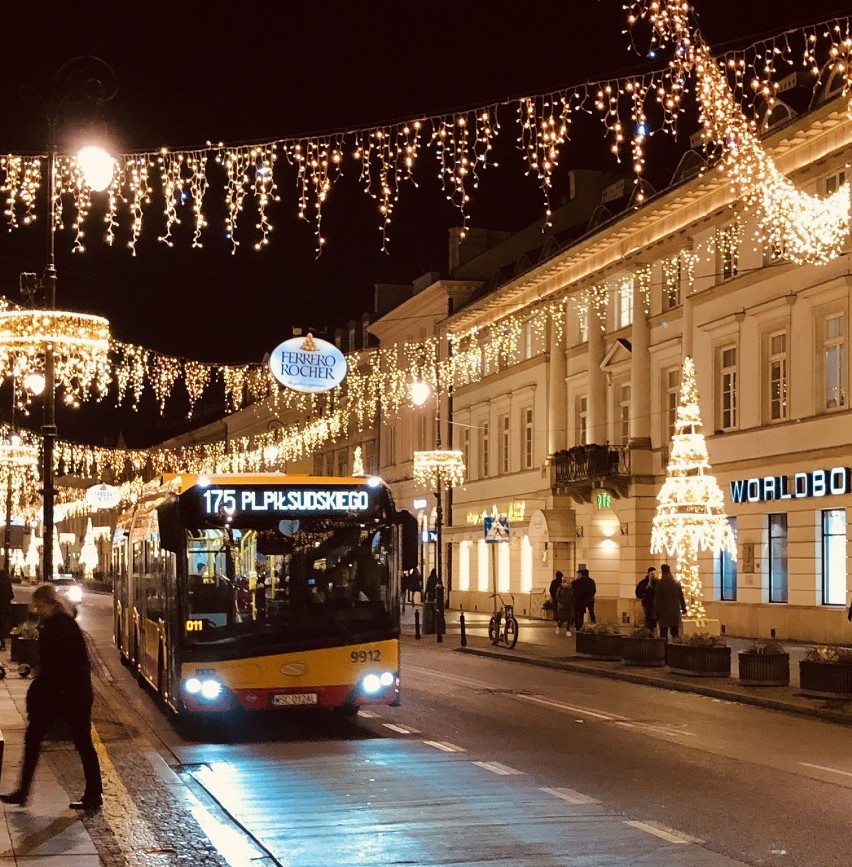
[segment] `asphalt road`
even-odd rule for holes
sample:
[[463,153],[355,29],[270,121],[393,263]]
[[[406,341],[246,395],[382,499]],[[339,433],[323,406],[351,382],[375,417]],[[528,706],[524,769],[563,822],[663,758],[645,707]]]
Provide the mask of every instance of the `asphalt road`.
[[[111,599],[90,595],[81,608],[80,623],[92,637],[103,661],[101,690],[124,709],[125,725],[154,746],[185,782],[220,806],[220,813],[255,849],[255,863],[299,865],[387,864],[638,865],[845,865],[849,863],[852,772],[848,728],[698,696],[458,654],[451,646],[405,640],[402,671],[403,707],[377,709],[348,724],[310,710],[244,722],[237,728],[211,729],[187,739],[119,664],[111,637]],[[224,853],[233,864],[250,862],[245,849],[223,843]]]

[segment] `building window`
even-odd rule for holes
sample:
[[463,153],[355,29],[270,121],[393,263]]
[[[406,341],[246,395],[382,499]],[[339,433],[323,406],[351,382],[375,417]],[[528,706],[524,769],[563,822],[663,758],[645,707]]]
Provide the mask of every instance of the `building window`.
[[325,470],[324,474],[330,477],[334,476],[334,451],[330,451],[325,454]]
[[739,233],[737,225],[733,225],[718,231],[717,236],[717,245],[720,277],[722,281],[730,280],[737,276],[738,272],[739,238]]
[[385,439],[386,445],[386,462],[388,465],[392,465],[396,464],[396,430],[394,426],[390,426],[385,429],[387,434]]
[[588,442],[588,417],[587,398],[583,396],[577,398],[576,411],[576,423],[575,427],[576,435],[576,444],[583,445]]
[[663,262],[663,309],[666,311],[671,310],[681,305],[682,260],[679,255]]
[[342,449],[337,452],[337,476],[342,477],[349,476],[352,469],[349,464],[348,453],[348,449]]
[[775,513],[768,516],[768,580],[769,602],[787,603],[788,599],[788,546],[787,513]]
[[532,408],[526,408],[523,413],[523,429],[522,433],[524,469],[531,469],[533,465],[534,451],[533,420],[533,412]]
[[769,421],[779,421],[787,418],[787,392],[788,388],[787,371],[787,348],[786,331],[769,335],[768,381],[769,389]]
[[480,478],[488,477],[489,473],[489,421],[484,421],[481,426],[480,433]]
[[846,181],[846,173],[844,169],[840,171],[828,176],[824,180],[824,192],[826,195],[830,195],[837,191]]
[[631,385],[622,385],[620,388],[618,421],[619,428],[618,433],[618,440],[620,444],[628,444],[630,435],[630,417]]
[[510,469],[510,416],[507,414],[500,417],[498,424],[500,435],[499,462],[500,460],[500,473],[505,475],[509,473]]
[[824,383],[825,388],[824,397],[826,409],[833,409],[845,406],[845,385],[846,373],[845,350],[845,314],[838,314],[827,317],[824,321],[823,353]]
[[617,287],[616,328],[622,328],[628,326],[633,322],[633,283],[632,278],[626,278]]
[[317,476],[322,476],[324,469],[324,453],[316,452],[313,456],[313,474]]
[[578,311],[578,315],[579,339],[581,343],[587,342],[589,338],[589,311],[587,307]]
[[461,449],[465,466],[468,472],[470,467],[470,428],[463,428],[461,435]]
[[735,428],[737,423],[737,351],[735,346],[722,347],[719,353],[719,427],[723,430],[730,430]]
[[679,403],[680,379],[680,368],[671,368],[665,372],[665,410],[666,432],[666,439],[670,441],[675,432],[675,425],[677,418],[677,410]]
[[847,532],[846,509],[822,510],[822,605],[845,605],[847,581]]
[[[720,590],[720,600],[725,601],[737,601],[737,562],[736,557],[731,555],[727,550],[723,550],[717,556],[718,581]],[[736,538],[737,522],[736,517],[728,517],[728,522],[732,533]]]

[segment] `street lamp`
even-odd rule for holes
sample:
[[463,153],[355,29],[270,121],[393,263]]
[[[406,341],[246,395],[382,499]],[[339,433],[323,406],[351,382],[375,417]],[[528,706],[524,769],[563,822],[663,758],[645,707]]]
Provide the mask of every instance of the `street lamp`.
[[437,640],[441,642],[444,628],[444,593],[442,560],[443,488],[452,488],[464,483],[465,467],[462,451],[442,449],[441,440],[440,399],[437,391],[428,382],[418,381],[413,384],[411,396],[414,403],[419,406],[423,406],[432,394],[435,398],[436,449],[426,451],[414,451],[412,476],[419,482],[432,488],[436,499],[436,573],[437,577],[436,600],[436,626]]
[[[43,356],[44,392],[42,438],[43,516],[43,580],[50,580],[53,574],[54,508],[55,492],[53,458],[57,433],[55,409],[56,357],[60,351],[63,362],[67,361],[66,348],[56,344],[75,330],[75,319],[83,319],[80,336],[87,345],[82,352],[71,352],[78,364],[89,369],[108,353],[108,322],[99,318],[56,312],[56,292],[57,274],[55,262],[56,207],[59,194],[56,183],[58,150],[56,132],[64,113],[69,106],[86,102],[101,104],[112,99],[117,90],[115,74],[109,64],[97,57],[83,56],[70,59],[57,70],[47,97],[30,87],[23,88],[21,94],[42,104],[45,112],[47,131],[47,164],[48,244],[47,263],[40,283],[45,309],[42,313],[40,349]],[[91,190],[104,190],[111,182],[115,163],[102,149],[89,147],[80,152],[77,164]],[[22,291],[32,299],[36,288],[35,275],[22,275]]]

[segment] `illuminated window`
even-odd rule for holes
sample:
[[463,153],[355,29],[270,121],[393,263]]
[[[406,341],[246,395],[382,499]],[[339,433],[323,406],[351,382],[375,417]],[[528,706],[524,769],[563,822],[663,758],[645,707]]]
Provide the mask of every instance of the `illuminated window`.
[[477,589],[481,592],[487,592],[489,589],[489,544],[485,542],[485,538],[480,538],[478,542],[478,576]]
[[663,310],[668,311],[680,306],[681,302],[682,264],[680,256],[676,256],[673,260],[666,261],[663,265]]
[[619,425],[618,434],[620,444],[628,444],[630,436],[630,417],[631,395],[631,385],[621,385],[620,390],[618,425]]
[[719,426],[722,430],[730,430],[735,428],[737,424],[737,349],[733,346],[720,348],[719,355]]
[[521,540],[521,591],[527,593],[532,592],[533,570],[533,548],[529,536],[525,534]]
[[826,177],[823,182],[824,195],[830,195],[837,191],[846,181],[846,174],[845,170],[842,170]]
[[846,372],[845,349],[845,314],[838,314],[827,317],[824,321],[823,354],[824,386],[825,409],[835,409],[845,406],[845,388]]
[[664,437],[669,442],[675,431],[675,426],[677,415],[677,410],[679,403],[680,377],[680,368],[677,367],[668,369],[665,373],[665,428]]
[[787,367],[787,337],[786,332],[779,332],[770,335],[768,349],[769,353],[767,374],[769,413],[769,421],[779,421],[787,418],[787,392],[788,388]]
[[470,467],[470,429],[466,427],[461,431],[461,449],[466,469]]
[[470,590],[470,567],[471,541],[467,540],[462,540],[459,546],[459,591],[466,591]]
[[622,328],[631,324],[633,320],[633,283],[632,278],[627,278],[620,283],[617,290],[616,325],[617,328]]
[[500,435],[500,453],[499,457],[500,463],[500,474],[508,474],[510,470],[510,419],[508,414],[500,417],[498,424]]
[[587,342],[589,338],[589,313],[588,309],[578,310],[578,315],[579,339],[581,343]]
[[531,469],[533,465],[534,450],[533,412],[532,408],[526,408],[523,412],[523,427],[522,436],[524,469]]
[[769,602],[787,603],[788,599],[788,546],[787,513],[776,513],[768,515],[768,590]]
[[847,522],[845,509],[831,509],[821,511],[822,520],[822,605],[846,605],[847,572]]
[[489,421],[484,421],[481,426],[480,431],[480,478],[488,477],[489,473]]
[[585,396],[577,397],[576,412],[576,443],[582,445],[588,443],[588,418],[587,399]]

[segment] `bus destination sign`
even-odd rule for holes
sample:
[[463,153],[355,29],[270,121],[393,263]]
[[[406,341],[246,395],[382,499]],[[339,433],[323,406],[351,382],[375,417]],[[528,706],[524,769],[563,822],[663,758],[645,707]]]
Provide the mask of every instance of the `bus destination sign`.
[[284,513],[289,514],[357,513],[369,511],[370,505],[369,491],[355,488],[288,488],[261,486],[246,487],[212,487],[204,490],[201,495],[202,509],[206,515],[245,513],[252,514]]

